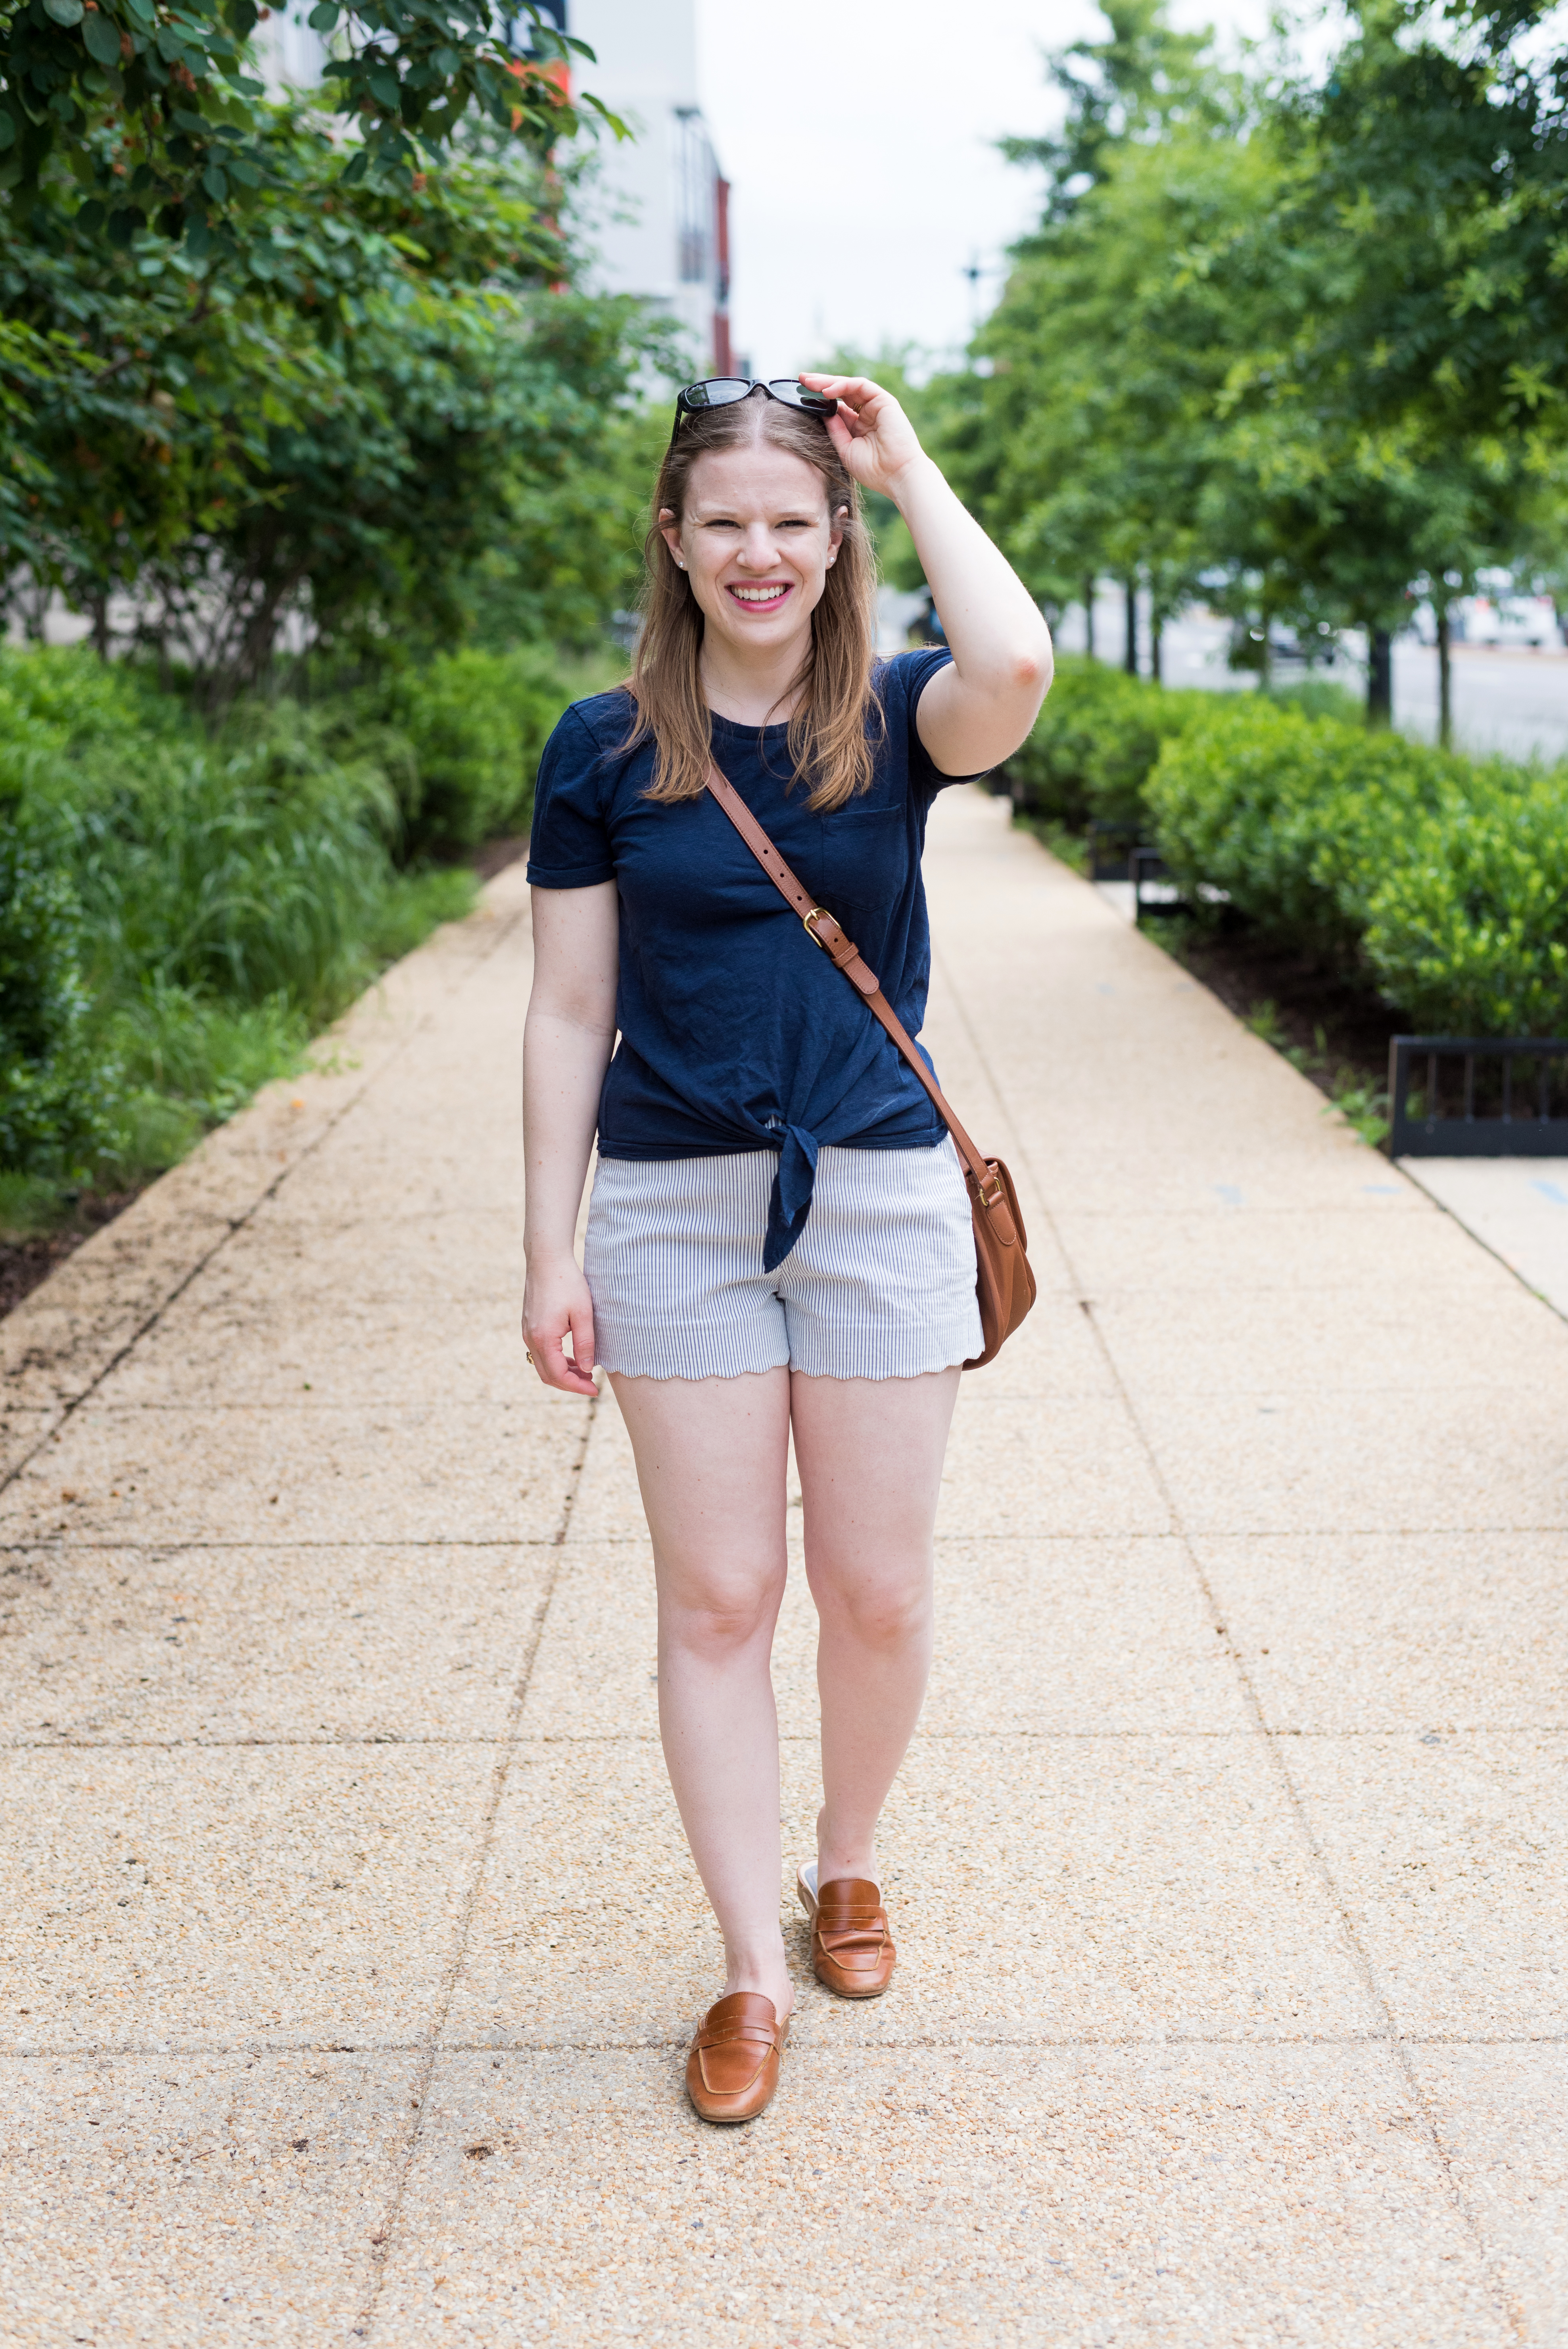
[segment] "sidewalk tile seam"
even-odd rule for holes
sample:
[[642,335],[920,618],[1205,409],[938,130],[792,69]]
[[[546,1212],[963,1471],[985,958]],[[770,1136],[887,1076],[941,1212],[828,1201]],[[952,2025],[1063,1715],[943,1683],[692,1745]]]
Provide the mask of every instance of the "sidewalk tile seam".
[[449,1408],[509,1414],[522,1412],[576,1415],[571,1407],[525,1391],[512,1396],[454,1395],[449,1389],[434,1401],[414,1396],[384,1396],[360,1402],[246,1402],[202,1400],[190,1402],[100,1401],[97,1413],[107,1420],[170,1417],[227,1417],[344,1419],[361,1421],[378,1413],[402,1415],[435,1408]]
[[[358,1541],[346,1537],[240,1538],[230,1540],[206,1536],[179,1540],[38,1538],[0,1544],[0,1557],[110,1553],[170,1557],[210,1551],[360,1551],[539,1549],[590,1547],[620,1551],[646,1547],[646,1537],[569,1533],[559,1543],[554,1536],[480,1536],[379,1538]],[[1562,1537],[1561,1522],[1412,1522],[1386,1520],[1374,1525],[1350,1525],[1323,1536],[1302,1535],[1295,1526],[1259,1525],[1188,1529],[1174,1522],[1169,1529],[1131,1528],[1046,1536],[978,1533],[938,1537],[937,1547],[1041,1541],[1114,1543],[1218,1541],[1317,1539],[1340,1543],[1377,1538],[1480,1537]]]
[[[1250,2036],[1172,2031],[1165,2033],[995,2034],[972,2032],[883,2036],[841,2053],[934,2050],[980,2047],[1098,2051],[1109,2048],[1154,2051],[1181,2047],[1233,2048],[1244,2052],[1261,2048],[1455,2047],[1494,2048],[1568,2046],[1568,2033],[1477,2035],[1395,2033],[1261,2033]],[[374,2057],[431,2054],[428,2040],[274,2040],[257,2037],[232,2041],[112,2042],[88,2039],[0,2047],[0,2063],[114,2062],[197,2056],[218,2059],[338,2054]],[[440,2056],[552,2055],[664,2049],[685,2053],[690,2033],[679,2035],[572,2040],[518,2037],[443,2040],[435,2052]]]
[[[1491,1744],[1568,1738],[1568,1721],[1522,1724],[1362,1725],[1343,1730],[1268,1726],[1226,1729],[1160,1724],[1096,1730],[1016,1727],[987,1730],[915,1731],[914,1739],[928,1745],[953,1744],[967,1746],[1029,1743],[1064,1745],[1091,1744],[1252,1744],[1261,1740],[1319,1741],[1338,1745],[1360,1741],[1442,1743],[1484,1738]],[[503,1730],[463,1733],[379,1733],[366,1734],[203,1736],[130,1738],[61,1734],[52,1737],[0,1735],[0,1752],[60,1753],[123,1752],[234,1752],[256,1750],[366,1750],[412,1748],[465,1749],[505,1746],[517,1753],[592,1745],[657,1745],[657,1731],[588,1732],[534,1732],[520,1738]],[[816,1732],[780,1732],[780,1745],[814,1746],[820,1742]]]
[[564,1537],[511,1536],[367,1539],[299,1537],[276,1539],[242,1537],[231,1540],[203,1536],[184,1540],[119,1538],[101,1540],[35,1538],[26,1542],[0,1543],[0,1556],[46,1557],[55,1561],[74,1555],[112,1554],[170,1559],[211,1552],[266,1552],[333,1551],[347,1553],[394,1553],[405,1551],[551,1550],[565,1545]]

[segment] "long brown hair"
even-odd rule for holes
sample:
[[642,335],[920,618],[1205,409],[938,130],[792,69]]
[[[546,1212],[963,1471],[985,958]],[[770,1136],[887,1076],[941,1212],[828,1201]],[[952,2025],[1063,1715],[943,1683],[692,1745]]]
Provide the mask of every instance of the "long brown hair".
[[655,778],[646,797],[673,802],[700,796],[712,754],[710,716],[698,671],[705,621],[686,574],[678,568],[660,531],[660,511],[684,515],[693,466],[700,455],[764,440],[801,458],[822,477],[829,510],[843,531],[835,564],[826,573],[823,595],[810,616],[810,648],[791,687],[798,693],[787,737],[793,777],[811,780],[808,806],[817,812],[835,809],[869,787],[874,775],[867,724],[880,736],[883,715],[872,684],[876,636],[875,557],[859,507],[858,492],[820,420],[756,392],[749,398],[686,417],[663,461],[654,492],[652,523],[645,538],[641,631],[627,689],[635,703],[636,722],[621,749],[629,750],[651,736],[655,745]]

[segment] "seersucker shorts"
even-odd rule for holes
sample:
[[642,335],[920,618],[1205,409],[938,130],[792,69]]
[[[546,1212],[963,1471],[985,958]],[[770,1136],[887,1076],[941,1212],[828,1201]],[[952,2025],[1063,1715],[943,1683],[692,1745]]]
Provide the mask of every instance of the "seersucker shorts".
[[763,1271],[763,1244],[777,1158],[770,1151],[656,1162],[601,1159],[591,1195],[583,1263],[593,1303],[596,1357],[610,1371],[663,1379],[727,1377],[788,1367],[809,1375],[849,1379],[908,1378],[960,1363],[982,1350],[971,1210],[962,1170],[950,1138],[935,1147],[882,1151],[824,1146],[819,1154],[810,1214],[791,1252],[771,1274]]

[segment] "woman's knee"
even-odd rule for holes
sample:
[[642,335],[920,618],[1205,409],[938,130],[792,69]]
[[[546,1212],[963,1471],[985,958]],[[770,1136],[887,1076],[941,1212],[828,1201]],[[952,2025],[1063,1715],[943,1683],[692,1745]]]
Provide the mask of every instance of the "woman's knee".
[[934,1613],[930,1568],[923,1561],[913,1568],[899,1567],[882,1573],[859,1567],[844,1570],[823,1561],[808,1569],[811,1590],[823,1626],[842,1631],[861,1646],[895,1651],[928,1635]]
[[771,1631],[782,1599],[785,1578],[784,1568],[747,1574],[698,1564],[660,1573],[659,1610],[661,1642],[673,1641],[685,1651],[713,1661],[742,1649]]

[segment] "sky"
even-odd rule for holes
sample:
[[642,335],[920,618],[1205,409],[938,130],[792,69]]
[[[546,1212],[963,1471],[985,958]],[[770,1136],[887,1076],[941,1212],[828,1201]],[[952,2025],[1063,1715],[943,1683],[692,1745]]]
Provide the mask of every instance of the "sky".
[[[758,376],[791,373],[840,346],[869,352],[909,342],[936,352],[957,350],[997,295],[1006,245],[1030,225],[1037,208],[1038,175],[1003,161],[993,143],[1005,134],[1037,135],[1053,124],[1040,53],[1105,28],[1088,0],[845,0],[826,7],[787,0],[696,0],[702,102],[732,193],[734,347]],[[1221,35],[1263,36],[1267,0],[1174,0],[1170,19],[1182,30],[1212,23]],[[963,273],[974,265],[984,273],[973,285]]]

